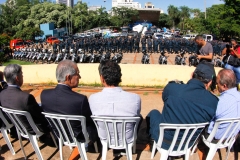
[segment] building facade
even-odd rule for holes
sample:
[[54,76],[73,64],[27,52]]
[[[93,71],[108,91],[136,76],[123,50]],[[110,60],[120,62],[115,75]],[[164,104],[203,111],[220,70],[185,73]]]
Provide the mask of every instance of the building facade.
[[69,7],[73,7],[74,3],[74,0],[56,0],[56,3],[59,4],[64,4],[68,6]]
[[112,7],[120,7],[135,8],[136,9],[141,8],[141,4],[138,2],[133,2],[133,0],[112,0]]

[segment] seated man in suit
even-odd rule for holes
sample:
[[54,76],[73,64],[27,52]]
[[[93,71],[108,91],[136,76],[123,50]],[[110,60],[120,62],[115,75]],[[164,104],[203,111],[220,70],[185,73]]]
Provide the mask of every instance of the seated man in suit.
[[[157,144],[159,136],[159,123],[182,124],[189,124],[210,122],[215,114],[218,102],[218,98],[210,92],[209,93],[208,89],[211,85],[214,73],[214,69],[212,65],[209,65],[205,63],[199,63],[194,72],[191,80],[188,81],[187,84],[182,84],[173,81],[167,84],[163,91],[162,96],[163,101],[164,105],[162,113],[157,110],[153,110],[148,114],[146,118],[147,126],[147,130],[151,137]],[[172,141],[174,133],[173,131],[167,131],[164,135],[164,140],[162,146],[163,149],[168,150]]]
[[[140,117],[141,105],[141,100],[139,95],[123,91],[121,87],[119,87],[119,83],[121,82],[121,77],[122,75],[120,66],[116,63],[111,61],[107,61],[99,66],[100,79],[102,84],[103,84],[104,88],[101,92],[93,94],[89,97],[89,101],[91,110],[93,114],[93,115],[100,116],[110,116],[114,117],[119,116],[129,116],[133,117],[138,116]],[[133,133],[133,124],[127,124],[127,130],[126,128],[127,136],[126,134],[127,142],[129,143],[133,142],[131,138]],[[99,136],[102,140],[107,138],[105,130],[103,125],[101,125],[99,131]],[[114,155],[118,157],[118,152],[114,150]],[[140,125],[142,123],[139,123],[139,127]]]
[[[87,130],[89,134],[90,141],[95,141],[97,138],[97,132],[94,124],[91,118],[92,113],[89,106],[88,100],[86,96],[73,91],[72,89],[77,87],[79,83],[80,76],[80,72],[76,64],[70,60],[62,60],[58,65],[56,71],[56,78],[59,84],[53,89],[43,90],[41,94],[41,102],[44,112],[57,114],[70,115],[81,115],[86,117],[86,122]],[[74,130],[74,135],[79,142],[85,142],[85,140],[82,132],[81,123],[76,121],[71,123]]]
[[[4,68],[4,75],[6,80],[8,84],[8,87],[1,92],[0,95],[0,102],[2,107],[16,110],[27,111],[32,115],[33,120],[41,132],[47,133],[50,131],[48,127],[48,122],[45,118],[43,114],[41,114],[42,110],[42,109],[38,104],[35,99],[34,96],[28,93],[23,92],[20,88],[22,86],[23,82],[23,75],[22,68],[20,65],[14,64],[10,64]],[[34,133],[32,129],[26,119],[24,117],[23,121],[25,121],[23,123],[27,129],[29,133]]]

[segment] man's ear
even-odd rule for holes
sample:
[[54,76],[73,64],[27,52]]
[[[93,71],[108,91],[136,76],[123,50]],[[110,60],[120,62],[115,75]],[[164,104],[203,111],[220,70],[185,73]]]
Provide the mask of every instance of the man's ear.
[[212,80],[206,84],[206,89],[210,88],[211,84],[212,84]]
[[70,81],[71,80],[71,76],[69,75],[68,75],[65,77],[65,81]]

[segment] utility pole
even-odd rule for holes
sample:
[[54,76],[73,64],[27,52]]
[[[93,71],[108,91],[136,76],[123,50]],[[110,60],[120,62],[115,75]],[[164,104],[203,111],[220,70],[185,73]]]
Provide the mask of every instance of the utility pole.
[[206,20],[206,15],[207,17],[206,12],[206,0],[204,0],[204,4],[205,12],[205,18]]

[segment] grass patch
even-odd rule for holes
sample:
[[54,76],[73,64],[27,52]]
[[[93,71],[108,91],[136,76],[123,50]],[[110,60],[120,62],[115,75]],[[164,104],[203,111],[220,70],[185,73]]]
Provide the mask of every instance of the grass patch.
[[23,61],[18,60],[14,59],[10,59],[8,62],[4,62],[3,65],[6,66],[10,64],[14,64],[25,65],[33,65],[34,63]]
[[48,86],[52,86],[56,84],[52,81],[50,81],[47,83]]
[[166,87],[163,85],[155,85],[157,86],[153,86],[153,88],[160,89],[162,89]]
[[159,92],[160,91],[156,90],[155,89],[154,94],[158,94]]
[[84,83],[80,83],[79,86],[84,86],[97,87],[102,87],[102,84],[100,83],[95,82],[93,83],[86,84]]
[[144,92],[143,95],[148,95],[148,92]]

